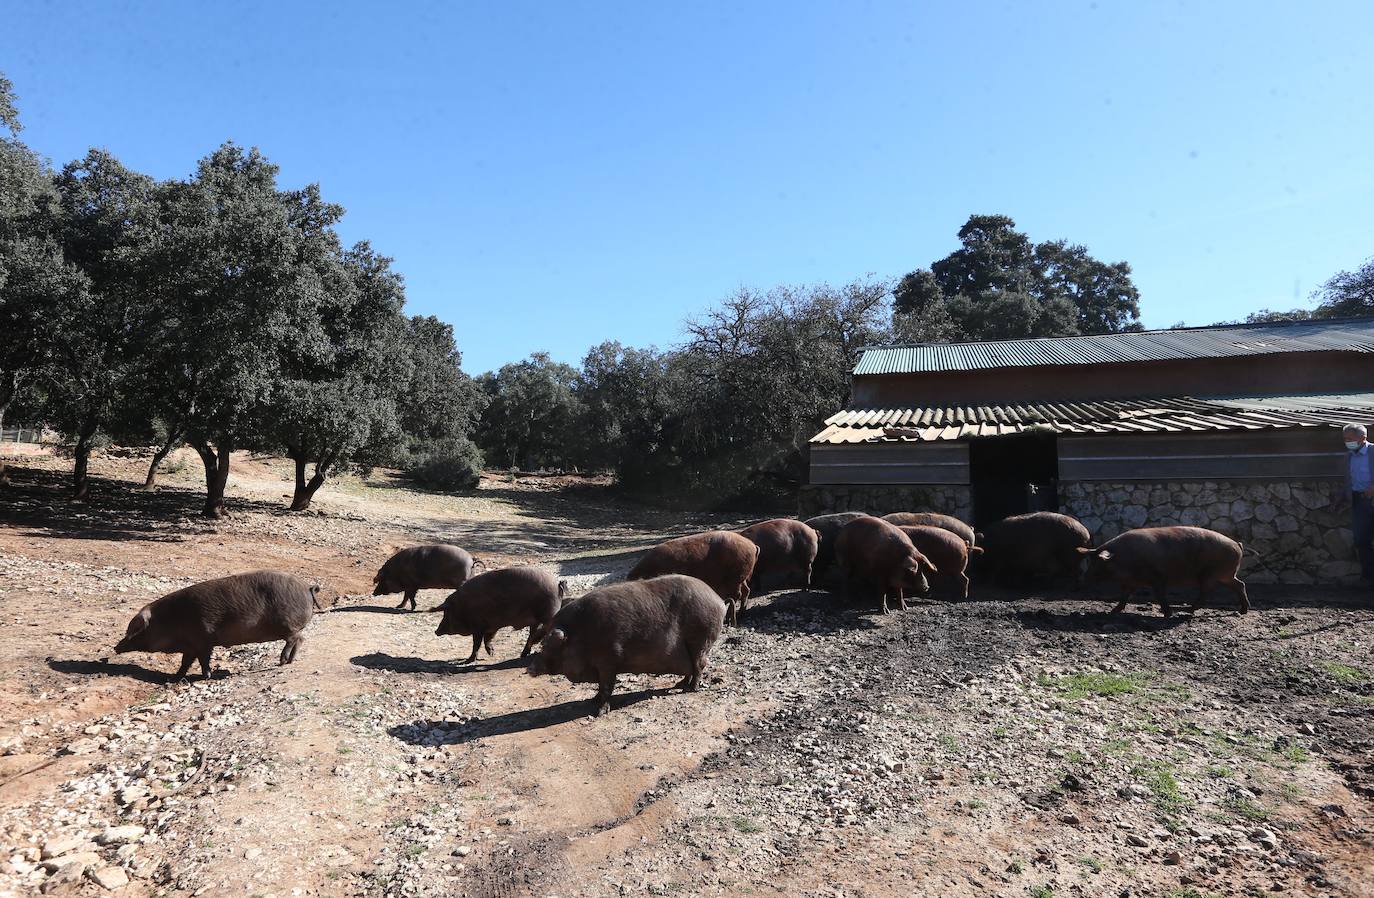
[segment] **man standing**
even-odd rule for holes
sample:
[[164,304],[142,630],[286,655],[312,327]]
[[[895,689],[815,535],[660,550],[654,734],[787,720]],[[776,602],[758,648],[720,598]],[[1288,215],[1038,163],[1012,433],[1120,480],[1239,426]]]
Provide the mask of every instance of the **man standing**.
[[1352,511],[1352,533],[1364,580],[1368,583],[1374,583],[1374,452],[1367,440],[1367,429],[1361,424],[1348,424],[1343,429],[1343,436],[1348,453],[1348,462],[1346,476],[1351,493]]

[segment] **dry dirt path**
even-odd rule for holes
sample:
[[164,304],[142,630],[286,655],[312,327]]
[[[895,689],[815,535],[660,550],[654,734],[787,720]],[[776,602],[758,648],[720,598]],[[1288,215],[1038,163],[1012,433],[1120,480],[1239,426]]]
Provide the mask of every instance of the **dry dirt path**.
[[[901,895],[1369,895],[1374,846],[1374,614],[1357,594],[1256,588],[1251,616],[1215,608],[1165,621],[1145,605],[1115,619],[1086,597],[980,591],[965,605],[929,602],[886,618],[812,592],[774,592],[722,638],[702,693],[666,693],[672,679],[626,678],[612,715],[585,718],[590,688],[524,676],[518,636],[502,634],[494,658],[465,667],[466,641],[433,636],[434,614],[401,614],[366,594],[371,572],[392,546],[439,536],[476,544],[492,560],[550,563],[580,591],[627,568],[632,547],[708,521],[619,506],[596,491],[521,489],[497,482],[462,500],[355,482],[321,494],[321,517],[279,512],[280,466],[249,462],[233,520],[209,525],[168,512],[190,495],[120,493],[117,480],[101,483],[109,505],[65,507],[42,476],[0,497],[0,704],[0,780],[49,760],[52,765],[0,786],[0,894],[316,896]],[[164,686],[174,658],[100,659],[137,605],[188,581],[263,565],[319,576],[342,600],[312,623],[295,666],[275,668],[276,645],[219,653],[222,678]],[[132,479],[111,460],[104,475]]]

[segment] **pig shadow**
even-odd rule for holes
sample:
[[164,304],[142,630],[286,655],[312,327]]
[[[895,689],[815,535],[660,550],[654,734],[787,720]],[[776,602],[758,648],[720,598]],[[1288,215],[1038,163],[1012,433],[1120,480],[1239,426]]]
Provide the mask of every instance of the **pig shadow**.
[[879,625],[871,618],[878,608],[861,601],[850,601],[842,592],[832,593],[814,588],[781,590],[751,598],[749,607],[739,615],[739,627],[767,633],[782,633],[800,631],[832,634],[856,630],[873,629]]
[[379,652],[351,657],[350,663],[371,670],[382,670],[400,673],[460,674],[486,671],[515,669],[524,667],[529,659],[517,656],[498,661],[476,662],[467,665],[459,660],[432,660],[409,656],[394,656]]
[[[457,725],[450,721],[420,721],[390,727],[387,732],[394,737],[409,744],[434,745],[435,730],[440,730],[438,745],[462,744],[489,738],[543,729],[591,717],[595,707],[589,698],[569,700],[554,705],[502,714]],[[612,695],[612,713],[652,698],[677,694],[678,690],[667,688],[651,688]]]
[[326,608],[324,613],[349,613],[356,612],[386,614],[424,614],[437,609],[420,608],[416,610],[403,609],[393,605],[351,605],[347,606],[335,605]]
[[1198,609],[1187,606],[1175,606],[1172,616],[1166,618],[1156,609],[1140,613],[1130,611],[1128,605],[1128,610],[1113,615],[1110,610],[1057,612],[1042,608],[1015,612],[1015,617],[1025,629],[1038,631],[1107,632],[1129,633],[1136,632],[1162,632],[1192,623],[1198,614],[1205,611],[1211,616],[1221,615],[1234,616],[1235,612],[1229,609],[1208,606]]
[[159,671],[134,664],[120,662],[116,663],[75,659],[48,659],[46,663],[49,668],[59,673],[89,676],[123,676],[140,681],[162,685],[173,681],[172,673]]

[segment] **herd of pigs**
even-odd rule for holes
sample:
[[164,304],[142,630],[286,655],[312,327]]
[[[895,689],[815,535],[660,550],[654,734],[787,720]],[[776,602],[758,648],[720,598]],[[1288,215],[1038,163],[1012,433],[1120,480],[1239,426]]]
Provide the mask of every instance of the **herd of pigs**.
[[[906,597],[939,591],[954,599],[968,598],[970,559],[990,581],[1019,577],[1113,580],[1122,588],[1117,613],[1138,588],[1151,588],[1165,615],[1170,614],[1169,587],[1197,587],[1199,607],[1213,585],[1232,589],[1242,614],[1249,610],[1246,588],[1237,575],[1243,552],[1241,544],[1215,531],[1187,525],[1129,530],[1094,549],[1089,531],[1073,517],[1046,511],[1009,517],[980,533],[949,514],[902,512],[879,517],[860,512],[845,512],[806,519],[772,519],[735,531],[715,530],[671,539],[649,550],[621,581],[597,588],[565,604],[566,584],[539,566],[518,566],[471,574],[478,561],[456,545],[427,545],[401,550],[385,562],[374,579],[374,595],[402,593],[401,608],[415,609],[418,589],[455,589],[437,610],[443,615],[435,634],[472,637],[471,663],[502,628],[530,630],[521,657],[540,647],[527,670],[532,676],[558,674],[575,683],[596,683],[595,714],[606,713],[618,674],[681,675],[680,688],[694,691],[727,618],[734,625],[752,593],[788,586],[826,588],[876,600],[883,614],[907,608]],[[302,632],[319,607],[316,587],[288,573],[256,571],[198,583],[157,599],[137,612],[114,651],[181,653],[180,680],[196,660],[208,678],[214,647],[285,640],[279,663],[290,664],[303,641]]]

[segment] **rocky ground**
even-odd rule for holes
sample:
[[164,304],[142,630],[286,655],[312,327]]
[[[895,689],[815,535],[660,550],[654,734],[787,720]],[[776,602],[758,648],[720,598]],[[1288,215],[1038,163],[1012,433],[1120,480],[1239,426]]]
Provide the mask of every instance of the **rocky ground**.
[[[236,459],[233,519],[208,524],[195,518],[194,469],[152,495],[130,490],[138,465],[107,457],[90,506],[61,500],[58,459],[21,461],[0,506],[0,882],[0,894],[313,896],[724,895],[1160,895],[1374,895],[1374,607],[1357,591],[1274,586],[1252,588],[1253,613],[1241,618],[1222,606],[1166,620],[1142,603],[1115,619],[1086,594],[976,589],[970,603],[927,601],[886,617],[815,591],[780,590],[752,606],[719,643],[701,693],[670,693],[671,678],[625,677],[611,715],[586,718],[590,688],[524,676],[519,635],[502,634],[493,657],[465,667],[466,641],[434,637],[435,615],[400,613],[367,594],[372,571],[396,545],[450,538],[495,563],[548,563],[579,592],[624,572],[640,547],[670,534],[738,520],[671,514],[616,502],[600,484],[495,478],[467,498],[417,493],[385,477],[327,485],[311,514],[279,509],[285,467],[272,460]],[[106,656],[128,618],[143,602],[196,579],[267,565],[319,578],[337,604],[312,622],[296,665],[276,668],[277,645],[219,652],[220,675],[206,682],[166,684],[174,657]]]

